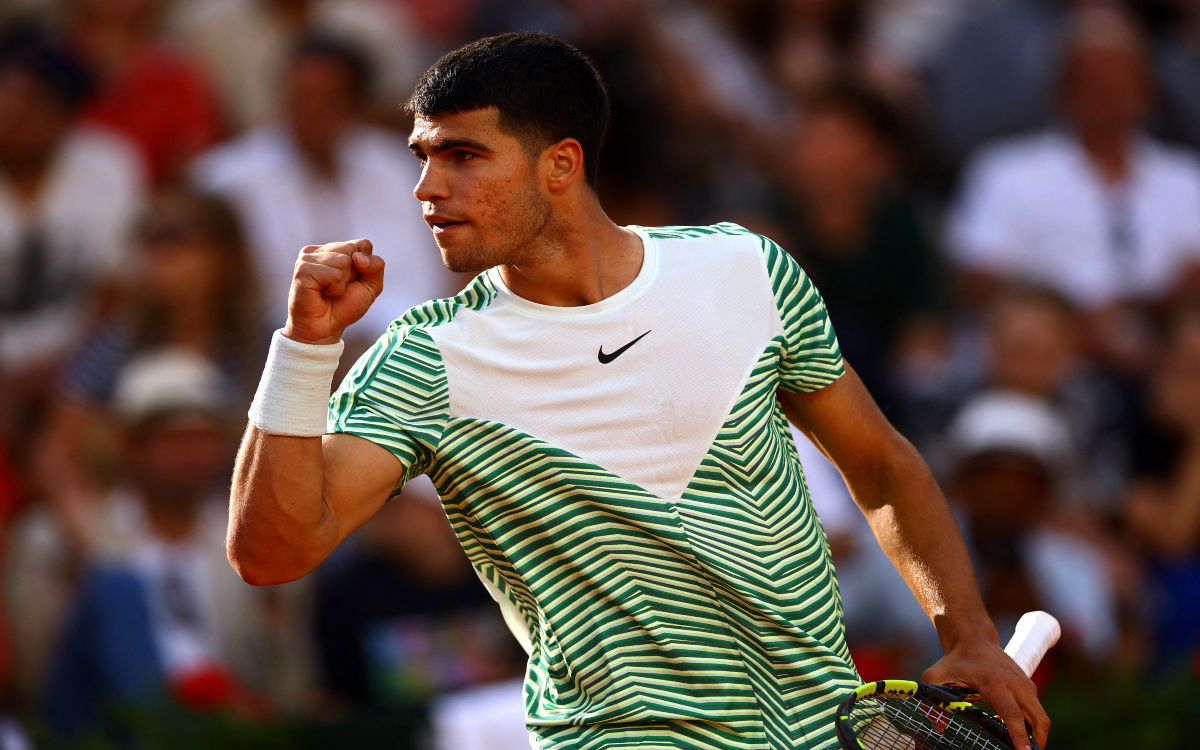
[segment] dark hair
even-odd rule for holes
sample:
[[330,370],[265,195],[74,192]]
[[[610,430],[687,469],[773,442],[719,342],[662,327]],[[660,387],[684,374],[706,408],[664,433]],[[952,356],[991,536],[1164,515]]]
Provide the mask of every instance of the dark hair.
[[911,129],[897,109],[888,100],[862,84],[851,81],[836,81],[821,88],[803,101],[804,113],[831,112],[847,115],[864,127],[899,156],[913,140]]
[[1055,288],[1043,285],[1028,283],[1014,283],[1000,289],[991,301],[991,310],[996,310],[1007,305],[1031,305],[1050,310],[1073,327],[1082,323],[1082,316],[1077,306],[1065,295]]
[[368,56],[355,44],[337,37],[321,34],[311,34],[302,38],[293,49],[292,58],[293,62],[309,58],[323,58],[331,60],[343,66],[350,75],[353,95],[360,101],[369,95],[374,82],[374,72]]
[[55,98],[66,108],[73,111],[90,91],[90,80],[86,70],[76,59],[55,45],[33,36],[21,38],[7,38],[0,42],[0,71],[16,70],[34,78],[51,91]]
[[566,138],[575,138],[582,146],[587,183],[596,188],[600,147],[608,122],[610,106],[605,86],[593,63],[576,48],[549,35],[534,33],[508,33],[476,41],[444,55],[422,76],[404,109],[410,114],[426,116],[470,111],[494,107],[499,111],[501,127],[540,148]]

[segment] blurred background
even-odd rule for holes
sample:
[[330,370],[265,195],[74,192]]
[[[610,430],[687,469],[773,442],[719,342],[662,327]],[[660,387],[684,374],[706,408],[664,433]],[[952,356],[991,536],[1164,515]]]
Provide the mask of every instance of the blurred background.
[[[615,221],[650,225],[736,222],[780,241],[823,291],[845,354],[891,419],[928,458],[960,518],[987,605],[1005,640],[1022,611],[1045,608],[1062,620],[1065,636],[1036,676],[1054,723],[1052,748],[1194,748],[1200,662],[1200,159],[1200,0],[3,0],[0,12],[0,749],[381,747],[492,750],[523,748],[519,683],[525,658],[464,558],[427,480],[415,483],[303,581],[258,590],[240,582],[222,549],[232,458],[272,330],[283,322],[293,259],[301,245],[368,236],[390,264],[386,294],[349,333],[345,367],[409,305],[453,293],[467,281],[444,270],[411,191],[418,177],[399,103],[439,54],[478,37],[510,30],[546,31],[574,43],[597,63],[611,89],[614,115],[602,159],[600,197]],[[802,460],[837,563],[851,648],[864,679],[917,675],[940,655],[931,625],[879,550],[835,470],[800,438]]]

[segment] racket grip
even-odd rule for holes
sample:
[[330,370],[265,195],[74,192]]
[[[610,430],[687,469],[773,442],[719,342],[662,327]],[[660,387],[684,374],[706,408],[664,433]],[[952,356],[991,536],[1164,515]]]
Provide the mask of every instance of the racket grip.
[[1051,615],[1043,611],[1035,611],[1024,614],[1018,622],[1013,636],[1004,650],[1028,676],[1032,674],[1048,651],[1058,640],[1061,634],[1059,622]]

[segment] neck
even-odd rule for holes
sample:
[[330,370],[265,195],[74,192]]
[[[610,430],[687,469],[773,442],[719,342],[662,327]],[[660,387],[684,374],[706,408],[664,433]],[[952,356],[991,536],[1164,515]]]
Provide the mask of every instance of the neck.
[[1123,182],[1128,176],[1130,165],[1130,152],[1133,140],[1132,133],[1123,131],[1077,132],[1078,139],[1093,164],[1107,182],[1114,183]]
[[603,211],[594,195],[589,190],[587,195],[573,210],[565,211],[561,217],[553,220],[538,242],[544,246],[532,255],[538,259],[524,264],[502,264],[499,269],[503,282],[516,294],[532,302],[551,306],[570,307],[594,304],[614,295],[630,285],[641,270],[644,254],[641,239],[637,234],[614,223]]
[[333,147],[316,149],[303,149],[303,155],[313,175],[324,181],[336,181],[337,175],[337,166]]
[[166,541],[174,543],[187,538],[194,530],[200,507],[200,498],[181,498],[177,495],[165,498],[156,497],[153,493],[146,493],[143,499],[149,524],[155,536]]
[[210,294],[177,306],[166,313],[165,330],[168,340],[175,344],[205,354],[216,337],[218,318],[218,304]]
[[292,128],[291,137],[295,148],[310,175],[322,181],[337,183],[338,171],[338,154],[340,145],[351,123],[344,122],[331,134],[316,136],[303,134],[299,128]]
[[869,223],[869,217],[875,198],[874,190],[855,187],[843,190],[829,190],[811,195],[802,203],[809,230],[817,241],[828,251],[850,251],[862,243]]
[[50,150],[43,155],[28,156],[18,159],[0,160],[0,169],[17,198],[22,204],[27,205],[35,202],[49,173],[54,151]]

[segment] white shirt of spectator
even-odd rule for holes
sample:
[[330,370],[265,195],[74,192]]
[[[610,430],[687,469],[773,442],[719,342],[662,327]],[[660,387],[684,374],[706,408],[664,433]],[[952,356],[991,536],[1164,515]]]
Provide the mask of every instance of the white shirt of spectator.
[[948,223],[948,247],[959,266],[1051,286],[1085,308],[1095,308],[1125,299],[1152,299],[1169,291],[1178,273],[1189,264],[1200,263],[1200,162],[1193,154],[1142,137],[1134,146],[1130,175],[1124,185],[1110,186],[1096,170],[1079,144],[1064,132],[1054,130],[986,147],[970,165],[956,206]]
[[98,280],[115,275],[127,259],[131,227],[143,205],[145,194],[144,167],[135,149],[121,137],[90,128],[77,128],[66,135],[39,196],[32,205],[22,205],[10,187],[0,178],[0,287],[6,295],[28,280],[17,278],[24,237],[33,229],[41,232],[44,242],[44,267],[49,278],[74,277],[81,284],[71,295],[20,315],[0,315],[0,362],[7,368],[33,366],[65,351],[86,326],[87,296]]
[[190,540],[171,544],[156,538],[147,538],[131,555],[132,567],[144,587],[151,620],[152,631],[165,672],[170,676],[183,676],[223,663],[218,653],[212,585],[208,578],[208,552]]
[[337,155],[338,181],[321,180],[311,173],[284,128],[267,125],[203,156],[193,166],[193,176],[200,187],[225,194],[237,207],[253,249],[270,321],[282,325],[286,315],[288,293],[298,252],[306,245],[366,237],[374,243],[374,252],[387,262],[384,291],[363,320],[350,330],[374,338],[411,306],[451,293],[455,279],[441,264],[440,253],[422,216],[420,205],[412,192],[419,178],[418,164],[400,137],[365,125],[352,128],[344,137]]

